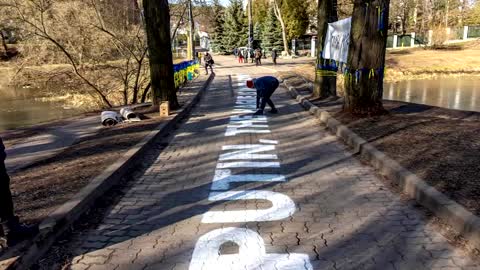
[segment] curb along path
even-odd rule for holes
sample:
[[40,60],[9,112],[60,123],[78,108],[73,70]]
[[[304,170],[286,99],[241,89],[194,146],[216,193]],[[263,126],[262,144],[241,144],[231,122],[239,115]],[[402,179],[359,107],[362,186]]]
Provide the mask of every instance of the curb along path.
[[[272,207],[265,209],[217,211],[206,212],[203,216],[201,223],[229,223],[277,221],[289,218],[296,212],[295,202],[287,196],[277,192],[257,190],[230,190],[233,183],[246,182],[270,183],[286,181],[284,176],[280,174],[232,174],[232,170],[242,168],[280,168],[281,165],[276,154],[264,154],[274,150],[279,141],[260,139],[258,144],[247,144],[225,145],[221,148],[224,152],[220,155],[217,165],[209,196],[209,201],[229,201],[266,200],[270,202]],[[195,247],[190,265],[190,270],[258,269],[304,269],[313,270],[308,255],[296,253],[274,254],[266,254],[264,240],[256,231],[247,228],[228,227],[214,230],[200,237]],[[232,137],[243,134],[266,134],[271,133],[268,127],[268,121],[266,116],[251,116],[256,110],[256,90],[243,87],[248,76],[237,76],[237,84],[240,88],[237,92],[237,99],[225,133],[225,137]],[[219,254],[223,245],[231,242],[238,244],[238,254]]]

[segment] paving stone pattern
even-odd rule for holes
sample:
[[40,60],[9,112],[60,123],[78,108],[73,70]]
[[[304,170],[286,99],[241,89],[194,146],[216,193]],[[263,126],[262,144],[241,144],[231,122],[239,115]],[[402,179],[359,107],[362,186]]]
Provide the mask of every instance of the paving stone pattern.
[[[225,132],[232,112],[243,77],[232,77],[234,88],[230,90],[227,76],[217,76],[207,94],[188,121],[180,126],[170,144],[145,171],[137,173],[138,179],[125,190],[125,196],[112,207],[99,225],[74,239],[76,257],[72,261],[71,269],[157,269],[161,270],[200,269],[190,265],[195,247],[201,238],[212,232],[239,232],[240,243],[246,232],[264,247],[266,254],[260,256],[258,262],[241,261],[226,267],[222,266],[214,269],[323,269],[480,269],[479,265],[453,246],[430,226],[426,216],[388,190],[376,176],[372,169],[356,160],[336,138],[328,133],[281,89],[274,96],[274,102],[279,106],[280,115],[267,115],[269,133],[258,134],[248,133],[226,137]],[[277,156],[280,167],[260,168],[230,168],[232,174],[273,174],[285,176],[286,182],[239,182],[230,185],[231,190],[248,190],[269,191],[288,196],[295,204],[295,212],[290,217],[273,221],[225,223],[202,223],[203,214],[208,211],[263,210],[273,206],[268,199],[221,201],[208,201],[215,172],[224,145],[239,145],[258,144],[277,141],[274,151],[261,152]],[[217,259],[235,255],[244,248],[258,250],[263,247],[236,244],[228,240],[218,248]],[[293,254],[304,254],[305,264],[288,265],[288,260],[294,260]],[[268,263],[269,254],[279,254]]]

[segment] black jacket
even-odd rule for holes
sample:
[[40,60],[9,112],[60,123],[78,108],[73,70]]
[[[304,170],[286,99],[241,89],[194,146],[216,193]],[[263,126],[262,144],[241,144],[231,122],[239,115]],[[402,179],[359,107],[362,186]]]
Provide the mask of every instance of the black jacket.
[[6,158],[5,147],[1,138],[0,139],[0,162],[3,162]]

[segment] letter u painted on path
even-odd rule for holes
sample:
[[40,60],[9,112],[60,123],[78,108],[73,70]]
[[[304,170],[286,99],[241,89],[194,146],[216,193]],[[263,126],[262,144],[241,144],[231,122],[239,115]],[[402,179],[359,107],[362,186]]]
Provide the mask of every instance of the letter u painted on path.
[[[203,214],[202,223],[214,224],[277,221],[286,219],[292,216],[296,210],[296,206],[293,200],[287,196],[277,192],[261,190],[235,190],[235,186],[241,183],[263,183],[286,182],[284,175],[272,173],[242,174],[233,174],[232,170],[249,168],[275,170],[281,167],[278,156],[274,152],[279,141],[264,139],[259,139],[259,144],[248,144],[226,145],[221,148],[223,152],[219,157],[209,197],[209,202],[232,201],[262,200],[271,202],[271,208],[216,211],[209,211]],[[231,227],[212,231],[200,237],[195,247],[189,269],[194,270],[268,270],[313,269],[307,255],[294,253],[286,254],[267,254],[263,240],[256,232],[243,228],[235,228]],[[226,132],[225,137],[241,136],[247,134],[270,134],[266,116],[252,116],[251,112],[255,112],[256,102],[255,90],[243,88],[236,92],[238,94]],[[239,248],[238,254],[220,254],[222,244],[234,242]]]

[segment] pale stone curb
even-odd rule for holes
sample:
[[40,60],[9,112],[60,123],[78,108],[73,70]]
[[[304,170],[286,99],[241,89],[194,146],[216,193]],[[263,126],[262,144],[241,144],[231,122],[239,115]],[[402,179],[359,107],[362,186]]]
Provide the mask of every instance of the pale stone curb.
[[327,111],[323,111],[312,103],[304,96],[299,95],[295,88],[288,85],[288,79],[283,81],[288,89],[292,97],[296,99],[304,108],[326,125],[328,129],[352,148],[355,154],[359,154],[370,162],[372,166],[378,170],[382,174],[399,186],[403,192],[434,213],[435,215],[443,220],[459,233],[464,236],[473,247],[480,249],[480,218],[469,211],[465,208],[431,186],[414,174],[403,167],[397,162],[378,150],[371,144],[356,134],[329,114]]
[[152,146],[156,139],[167,134],[172,131],[177,124],[190,113],[193,108],[199,101],[215,76],[211,74],[194,98],[179,112],[175,115],[169,117],[153,131],[148,134],[145,138],[127,151],[122,157],[96,177],[85,187],[77,193],[74,197],[50,214],[40,225],[40,229],[41,233],[34,239],[26,251],[3,269],[27,269],[46,253],[56,240],[76,221],[87,211],[94,205],[95,201],[105,194],[108,190],[119,182],[122,178],[138,161],[148,149]]

